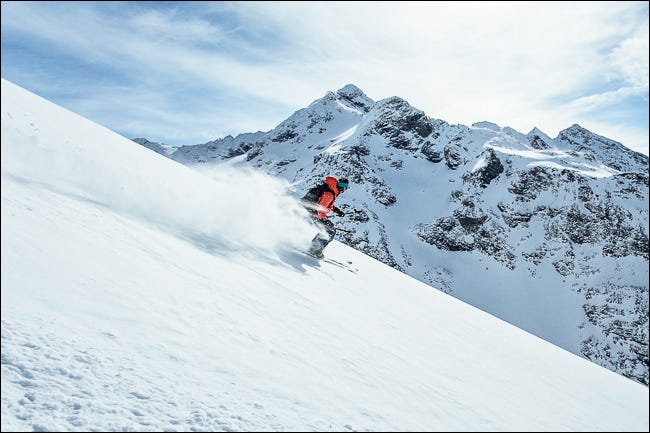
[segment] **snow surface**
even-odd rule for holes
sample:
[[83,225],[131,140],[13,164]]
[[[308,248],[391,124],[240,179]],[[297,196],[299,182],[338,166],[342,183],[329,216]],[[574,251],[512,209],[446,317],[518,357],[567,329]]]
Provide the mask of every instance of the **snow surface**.
[[335,241],[325,250],[326,256],[351,265],[320,262],[294,251],[305,246],[314,233],[284,181],[253,171],[228,167],[207,174],[185,167],[18,87],[2,79],[1,189],[2,193],[2,431],[364,431],[649,431],[648,388],[581,358],[441,292]]

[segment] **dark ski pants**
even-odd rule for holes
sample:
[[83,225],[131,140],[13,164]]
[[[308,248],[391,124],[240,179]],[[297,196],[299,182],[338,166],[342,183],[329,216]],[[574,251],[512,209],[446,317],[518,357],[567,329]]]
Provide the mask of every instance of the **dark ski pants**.
[[315,217],[312,217],[312,221],[319,229],[323,229],[327,234],[327,238],[320,232],[316,234],[312,241],[310,251],[313,253],[322,253],[323,249],[335,238],[336,230],[332,222],[328,218],[323,219],[319,219]]

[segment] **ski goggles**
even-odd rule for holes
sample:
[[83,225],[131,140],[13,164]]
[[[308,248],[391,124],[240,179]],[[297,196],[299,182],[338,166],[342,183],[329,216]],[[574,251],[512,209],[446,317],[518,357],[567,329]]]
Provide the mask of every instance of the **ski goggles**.
[[342,182],[338,182],[337,187],[337,188],[341,191],[345,190],[349,188],[349,184],[347,183]]

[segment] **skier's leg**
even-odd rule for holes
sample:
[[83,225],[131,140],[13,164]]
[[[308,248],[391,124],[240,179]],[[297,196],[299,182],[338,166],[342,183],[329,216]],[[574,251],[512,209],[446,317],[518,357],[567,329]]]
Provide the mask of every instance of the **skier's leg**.
[[334,238],[336,233],[333,223],[329,219],[324,219],[321,222],[322,227],[326,230],[327,237],[320,236],[319,240],[321,245],[319,250],[321,253]]
[[[335,229],[333,229],[333,224],[327,219],[317,219],[316,221],[319,231],[313,239],[310,248],[309,253],[317,257],[322,257],[324,248],[333,240],[335,233]],[[320,230],[324,230],[327,234],[323,234]]]
[[328,219],[324,219],[323,221],[322,219],[322,224],[326,231],[328,236],[328,240],[327,243],[329,244],[334,238],[336,233],[336,229],[334,228],[334,224]]

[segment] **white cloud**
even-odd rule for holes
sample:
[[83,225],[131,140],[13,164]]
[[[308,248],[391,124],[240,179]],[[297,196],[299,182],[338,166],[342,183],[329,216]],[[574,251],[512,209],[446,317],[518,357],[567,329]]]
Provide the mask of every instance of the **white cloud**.
[[[3,6],[3,41],[6,28],[55,42],[64,49],[134,87],[146,86],[170,107],[181,91],[187,100],[173,112],[187,114],[175,129],[186,128],[187,144],[212,140],[215,131],[246,132],[271,129],[300,107],[348,83],[354,83],[375,100],[398,95],[433,117],[464,125],[485,119],[526,132],[536,125],[551,136],[574,123],[594,122],[598,113],[586,113],[648,98],[648,22],[646,2],[511,3],[499,2],[373,2],[219,2],[159,7],[138,3],[119,9],[94,3],[55,8],[37,4]],[[100,99],[87,115],[98,122],[111,109]],[[614,119],[608,131],[647,130],[647,124],[636,126]],[[625,142],[619,135],[610,137],[647,154],[647,143]],[[152,118],[148,123],[165,128],[168,116]],[[205,110],[206,100],[215,100],[220,110]],[[92,84],[84,89],[91,100],[96,89]],[[41,80],[55,80],[42,71]],[[192,103],[186,95],[193,95],[198,102]],[[126,101],[139,102],[125,94]],[[252,102],[240,105],[242,97]]]
[[648,17],[646,16],[645,22],[641,23],[633,35],[621,42],[612,52],[610,58],[611,63],[619,70],[620,77],[630,86],[639,93],[648,92],[649,70],[649,28]]

